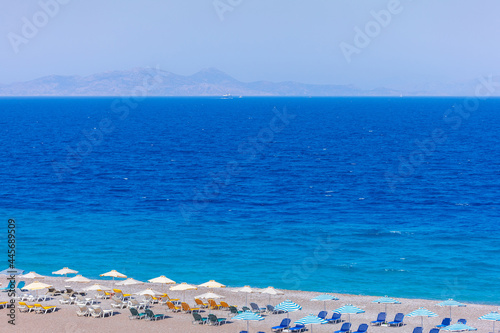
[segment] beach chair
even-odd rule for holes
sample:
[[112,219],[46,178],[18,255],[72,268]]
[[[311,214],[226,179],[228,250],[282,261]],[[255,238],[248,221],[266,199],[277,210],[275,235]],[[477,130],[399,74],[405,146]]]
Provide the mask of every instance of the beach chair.
[[195,312],[192,313],[194,319],[193,322],[193,324],[206,324],[208,319],[207,317],[202,317],[199,313]]
[[37,313],[42,313],[47,314],[45,313],[53,312],[56,310],[56,306],[44,306],[41,304],[37,303],[35,304],[34,305],[34,309],[36,312]]
[[159,319],[164,319],[165,315],[163,314],[156,314],[150,309],[145,309],[146,316],[145,318],[149,320],[153,320],[155,321]]
[[99,299],[108,299],[112,296],[111,293],[107,292],[103,290],[97,290],[96,298]]
[[366,324],[360,324],[358,327],[357,331],[351,333],[366,333],[368,329],[369,326]]
[[113,315],[113,310],[105,310],[103,309],[99,306],[94,306],[93,308],[93,312],[91,313],[94,318],[98,318],[101,317],[103,318],[108,315],[111,316]]
[[158,304],[159,302],[159,298],[153,296],[148,294],[145,294],[144,297],[146,301],[151,303],[152,304]]
[[415,327],[412,332],[413,333],[423,333],[423,328],[421,327]]
[[209,305],[209,308],[212,309],[219,309],[220,305],[217,304],[213,299],[209,299],[208,301]]
[[460,324],[466,325],[467,321],[466,319],[460,319],[456,322],[458,323],[462,323]]
[[71,297],[72,296],[76,293],[75,292],[71,287],[67,286],[66,285],[65,290],[66,288],[65,293]]
[[114,296],[122,300],[128,299],[131,295],[132,294],[125,294],[121,291],[123,290],[117,289],[113,289],[113,290],[115,294]]
[[49,287],[47,292],[46,295],[49,296],[57,296],[61,294],[61,291],[56,289],[53,287]]
[[[256,313],[261,313],[266,311],[266,308],[261,308],[255,303],[250,303],[250,306],[253,312]],[[221,303],[222,305],[222,302]]]
[[166,303],[170,311],[171,310],[173,312],[178,312],[182,310],[182,308],[180,307],[175,306],[172,302],[169,301]]
[[139,313],[137,309],[135,308],[129,308],[131,315],[130,314],[129,319],[141,319],[146,316],[146,313]]
[[282,332],[283,330],[288,328],[291,322],[292,321],[288,318],[284,318],[278,326],[275,326],[270,329],[274,332]]
[[220,301],[220,305],[221,309],[225,310],[229,310],[230,306],[227,302],[223,301]]
[[278,314],[285,313],[285,311],[281,310],[277,310],[271,305],[267,305],[266,308],[268,313],[274,314]]
[[67,294],[62,294],[61,297],[60,301],[59,299],[60,304],[70,304],[70,305],[75,303],[75,298],[72,297]]
[[346,333],[350,332],[351,324],[352,323],[347,322],[345,323],[343,323],[340,329],[340,330],[335,331],[334,333]]
[[133,298],[128,301],[128,306],[129,308],[133,307],[137,309],[145,309],[147,304],[146,302],[140,302],[136,299]]
[[403,313],[397,313],[393,321],[389,322],[388,323],[389,326],[401,326],[403,325],[404,315]]
[[85,297],[79,294],[76,294],[76,303],[79,304],[91,305],[94,304],[94,300],[93,299],[89,297]]
[[5,302],[0,302],[0,308],[2,308],[2,309],[6,307],[10,302],[4,301]]
[[251,312],[251,309],[245,306],[242,307],[242,312]]
[[30,296],[28,300],[32,302],[37,302],[46,301],[47,297],[46,295],[38,295],[34,296]]
[[288,328],[288,331],[291,332],[304,332],[306,329],[305,325],[301,324],[297,324],[293,327]]
[[170,302],[179,301],[179,299],[172,299],[165,293],[161,298],[159,302],[159,304],[163,305],[170,301]]
[[326,320],[326,317],[328,313],[327,311],[321,311],[318,313],[318,317],[322,319]]
[[127,307],[128,306],[128,302],[123,301],[120,299],[113,296],[112,298],[111,305],[113,308],[117,308],[122,309]]
[[191,313],[196,311],[196,312],[200,310],[200,308],[190,308],[190,307],[187,303],[183,302],[181,304],[181,308],[184,313]]
[[240,311],[234,306],[230,306],[229,308],[230,314],[229,312],[230,316],[234,316],[240,314],[238,313],[242,313],[242,311]]
[[208,324],[211,325],[220,325],[226,323],[226,318],[219,318],[215,315],[213,314],[209,314],[208,317]]
[[451,325],[451,318],[445,318],[443,319],[441,324],[434,326],[437,328],[443,328]]
[[440,329],[436,328],[434,328],[430,330],[429,333],[439,333]]
[[90,311],[86,305],[78,305],[79,310],[77,312],[77,316],[81,317],[82,316],[88,316],[90,315]]
[[28,293],[24,293],[19,289],[15,289],[16,296],[15,298],[20,301],[26,301],[33,297],[34,296]]
[[325,319],[329,322],[327,323],[333,323],[333,324],[342,322],[341,315],[341,313],[335,312],[332,315],[332,317],[328,319]]
[[18,304],[18,308],[20,312],[30,312],[35,309],[33,305],[30,305],[22,301],[19,301]]
[[195,300],[196,305],[200,307],[201,308],[208,308],[209,304],[207,303],[202,303],[204,302],[199,299],[197,297]]
[[382,313],[379,313],[376,320],[370,322],[371,325],[378,326],[384,323],[385,323],[386,319],[386,313],[384,312],[380,312]]

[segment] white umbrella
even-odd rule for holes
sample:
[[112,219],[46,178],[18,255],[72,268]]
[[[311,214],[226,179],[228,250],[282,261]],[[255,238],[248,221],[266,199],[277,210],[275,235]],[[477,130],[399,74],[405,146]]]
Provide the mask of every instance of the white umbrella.
[[91,280],[87,278],[82,276],[83,275],[76,275],[76,276],[69,279],[66,279],[65,282],[72,282],[87,283],[91,282]]
[[51,287],[52,285],[47,284],[36,281],[24,287],[24,289],[31,290],[36,290],[38,296],[38,290],[39,290]]
[[123,274],[116,271],[116,270],[112,270],[110,271],[102,274],[99,276],[112,277],[113,281],[113,286],[114,284],[114,279],[117,278],[127,278],[127,276]]
[[54,272],[52,272],[52,274],[59,275],[63,275],[67,276],[67,274],[77,274],[78,272],[78,271],[67,268],[69,267],[64,267],[64,268]]
[[163,295],[163,293],[155,291],[150,288],[146,288],[148,289],[143,290],[134,294],[138,295],[142,295],[140,296],[148,295],[152,296]]
[[125,285],[125,286],[129,285],[144,284],[144,282],[136,280],[132,278],[129,278],[123,281],[121,281],[115,284],[119,285]]
[[98,284],[93,284],[93,285],[84,289],[86,291],[90,291],[103,290],[111,290],[111,288]]
[[197,287],[192,285],[190,285],[184,282],[182,282],[182,283],[175,286],[170,287],[170,290],[177,291],[183,291],[183,300],[185,300],[185,291],[188,290],[197,290]]
[[46,277],[44,276],[32,271],[26,274],[20,276],[20,278],[25,279],[42,279]]
[[216,299],[225,298],[224,296],[220,295],[210,292],[209,293],[205,293],[194,297],[194,298],[203,299]]
[[209,281],[202,284],[198,285],[198,287],[205,287],[213,289],[214,288],[225,288],[226,286],[220,283],[215,281],[216,280],[209,280]]
[[270,304],[271,295],[282,295],[285,293],[279,290],[278,290],[271,286],[268,287],[259,291],[260,293],[264,293],[269,295],[269,299],[268,301]]
[[249,286],[243,286],[245,287],[233,289],[232,291],[235,292],[242,292],[246,294],[246,300],[245,305],[247,305],[248,298],[248,294],[251,293],[255,293],[259,291],[255,289],[253,289]]

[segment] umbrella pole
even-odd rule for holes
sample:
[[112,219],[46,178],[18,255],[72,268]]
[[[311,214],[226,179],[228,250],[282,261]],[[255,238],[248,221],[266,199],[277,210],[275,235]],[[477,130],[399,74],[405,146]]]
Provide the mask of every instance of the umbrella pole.
[[[326,310],[326,301],[324,301],[324,310]],[[312,325],[311,328],[312,330]]]
[[450,320],[451,318],[451,305],[450,307]]

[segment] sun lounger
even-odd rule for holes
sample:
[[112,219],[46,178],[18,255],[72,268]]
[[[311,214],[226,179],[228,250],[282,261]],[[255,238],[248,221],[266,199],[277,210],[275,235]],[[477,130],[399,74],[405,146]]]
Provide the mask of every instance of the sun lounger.
[[88,316],[90,315],[90,311],[86,305],[78,305],[79,310],[77,312],[77,316]]
[[16,296],[15,298],[20,301],[26,301],[30,299],[30,298],[34,296],[28,293],[24,293],[19,289],[17,289],[15,290]]
[[114,296],[120,299],[125,300],[129,298],[130,296],[131,298],[131,294],[125,294],[119,289],[113,289],[113,290],[115,294]]
[[19,300],[18,305],[19,303],[18,308],[20,312],[30,312],[35,309],[33,305],[30,305],[22,301],[20,301]]
[[91,305],[94,304],[94,300],[93,299],[89,297],[85,297],[81,295],[77,294],[76,297],[76,303],[79,304]]
[[145,303],[147,302],[140,302],[136,299],[133,298],[128,301],[128,306],[129,308],[133,307],[137,309],[145,309],[147,304]]
[[429,333],[439,333],[440,330],[438,328],[434,328],[430,330]]
[[144,295],[145,300],[151,303],[151,304],[155,304],[159,303],[159,298],[155,297],[151,295],[145,294],[147,295]]
[[166,303],[170,311],[171,310],[173,312],[178,312],[182,310],[182,308],[174,305],[172,302],[169,301]]
[[93,309],[92,316],[96,318],[100,317],[104,318],[106,316],[112,316],[114,312],[112,309],[103,309],[99,306],[94,306]]
[[196,298],[195,301],[196,305],[200,307],[201,308],[206,308],[210,305],[207,303],[203,303],[203,301],[200,301],[202,300]]
[[209,314],[208,317],[208,324],[211,325],[220,325],[226,323],[226,318],[219,318],[215,315],[213,314]]
[[154,314],[154,312],[153,311],[149,309],[145,309],[146,316],[145,318],[149,320],[155,320],[155,321],[159,319],[164,319],[165,315],[163,314]]
[[340,329],[340,330],[335,331],[334,333],[345,333],[349,332],[351,327],[351,323],[347,322],[345,323],[343,323]]
[[207,317],[202,317],[199,313],[193,312],[192,314],[194,319],[193,322],[193,324],[206,324],[208,319]]
[[460,319],[456,322],[459,323],[466,325],[467,321],[466,319]]
[[183,302],[181,304],[181,308],[183,312],[187,313],[191,313],[197,311],[201,310],[199,309],[201,308],[190,308],[190,307],[187,303]]
[[421,327],[415,327],[413,331],[411,332],[414,333],[423,333],[423,328]]
[[56,306],[44,306],[38,303],[36,304],[34,304],[34,306],[36,313],[43,313],[45,314],[49,312],[53,312],[56,310]]
[[161,298],[159,302],[159,304],[163,305],[170,301],[170,302],[179,301],[179,299],[172,299],[166,294],[164,294]]
[[276,314],[285,313],[285,311],[281,310],[277,310],[271,305],[267,305],[266,308],[268,313]]
[[0,302],[0,308],[4,308],[10,303],[6,301],[5,301],[4,302]]
[[404,315],[403,313],[397,313],[393,321],[389,322],[388,323],[389,326],[401,326],[403,325]]
[[217,309],[221,306],[217,304],[214,300],[210,299],[208,300],[209,306],[209,308],[212,309]]
[[371,321],[370,324],[373,325],[378,326],[384,323],[385,323],[386,319],[386,313],[384,312],[380,312],[378,315],[376,320],[375,321]]
[[225,310],[229,310],[230,306],[227,302],[223,301],[220,301],[220,305],[221,309]]
[[60,301],[59,299],[60,304],[74,304],[76,298],[74,298],[70,296],[67,294],[62,294],[61,297]]
[[112,296],[111,293],[107,292],[103,290],[97,290],[97,293],[96,298],[101,299],[108,299]]
[[288,328],[291,322],[292,321],[288,318],[285,318],[281,321],[280,325],[272,327],[271,330],[274,332],[279,332],[283,331],[283,330]]
[[129,319],[141,319],[146,316],[146,313],[139,313],[137,309],[135,308],[129,308],[131,315],[130,314]]
[[338,323],[342,321],[341,317],[341,313],[335,312],[331,315],[333,316],[329,319],[325,319],[329,322],[327,323]]
[[113,297],[112,296],[111,306],[114,308],[118,308],[122,309],[127,307],[128,306],[128,302],[122,301],[121,299]]
[[49,296],[57,296],[61,294],[62,293],[61,291],[56,289],[53,287],[49,287],[47,292],[46,295]]
[[327,311],[321,311],[318,313],[318,317],[322,319],[326,320],[326,317],[328,313]]
[[255,303],[250,303],[251,310],[255,313],[261,313],[266,311],[266,308],[261,308]]
[[443,322],[439,325],[434,326],[437,328],[443,328],[451,325],[451,318],[445,318],[441,321]]
[[368,329],[369,326],[366,324],[360,324],[357,330],[357,331],[351,333],[366,333]]
[[305,325],[301,324],[296,324],[296,326],[292,327],[291,327],[287,330],[290,332],[304,332],[306,329]]

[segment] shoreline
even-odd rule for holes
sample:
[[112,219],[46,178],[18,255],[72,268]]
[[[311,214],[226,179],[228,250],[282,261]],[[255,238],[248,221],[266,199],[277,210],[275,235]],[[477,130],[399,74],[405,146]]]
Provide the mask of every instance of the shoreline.
[[[166,306],[155,304],[150,308],[156,313],[166,314],[170,317],[156,322],[146,322],[142,320],[129,320],[129,309],[114,309],[113,317],[97,318],[78,317],[76,313],[77,307],[73,305],[63,305],[59,303],[60,295],[42,303],[46,305],[57,305],[58,311],[46,314],[24,313],[16,312],[16,327],[7,324],[7,309],[0,309],[0,330],[24,332],[31,330],[42,332],[134,332],[148,332],[159,329],[169,332],[238,332],[246,329],[246,322],[236,320],[220,326],[192,325],[193,316],[189,314],[168,312]],[[309,301],[322,293],[299,290],[281,290],[285,295],[270,296],[266,294],[254,293],[247,294],[232,292],[230,288],[216,288],[212,290],[204,287],[184,292],[168,290],[173,285],[162,285],[149,283],[127,286],[116,286],[119,281],[115,279],[115,287],[123,290],[124,293],[133,293],[149,288],[161,292],[167,292],[171,298],[184,298],[192,308],[195,304],[193,297],[210,291],[223,296],[226,303],[237,305],[239,309],[245,305],[245,297],[248,296],[248,304],[255,301],[261,308],[268,304],[275,305],[287,299],[291,300],[302,306],[302,310],[290,313],[289,316],[292,322],[310,314],[316,315],[326,307],[330,318],[334,310],[346,304],[353,304],[366,312],[350,316],[353,331],[362,323],[368,324],[376,318],[378,313],[384,311],[385,305],[371,302],[385,295],[377,296],[328,293],[340,299],[335,301],[319,302]],[[424,332],[428,332],[434,326],[441,323],[442,319],[449,316],[449,308],[436,305],[440,300],[396,298],[402,304],[387,304],[387,319],[392,320],[397,312],[407,314],[421,307],[437,313],[439,317],[423,318]],[[463,302],[467,307],[452,307],[452,323],[461,318],[467,319],[467,324],[477,328],[479,332],[491,332],[492,322],[480,320],[477,318],[492,311],[498,311],[498,305],[480,304]],[[63,281],[71,277],[56,277],[48,276],[40,281],[61,289],[65,286],[72,286],[75,290],[80,291],[96,283],[112,288],[112,280],[93,280],[89,283],[70,283]],[[286,314],[265,314],[265,320],[257,322],[249,322],[250,332],[262,331],[269,332],[271,327],[279,324]],[[421,317],[405,317],[404,321],[405,325],[401,327],[384,327],[370,326],[370,332],[412,332],[414,327],[420,326]],[[313,332],[330,332],[340,329],[341,324],[314,325]],[[98,300],[103,309],[111,309],[110,300]],[[228,311],[212,310],[219,317],[230,318]],[[3,291],[0,295],[0,302],[8,300],[7,293]],[[6,277],[1,277],[2,286],[6,285]],[[206,316],[209,311],[204,311],[201,316]],[[89,296],[94,296],[95,292],[89,292]],[[24,280],[28,284],[34,280]],[[342,317],[347,320],[347,314]]]

